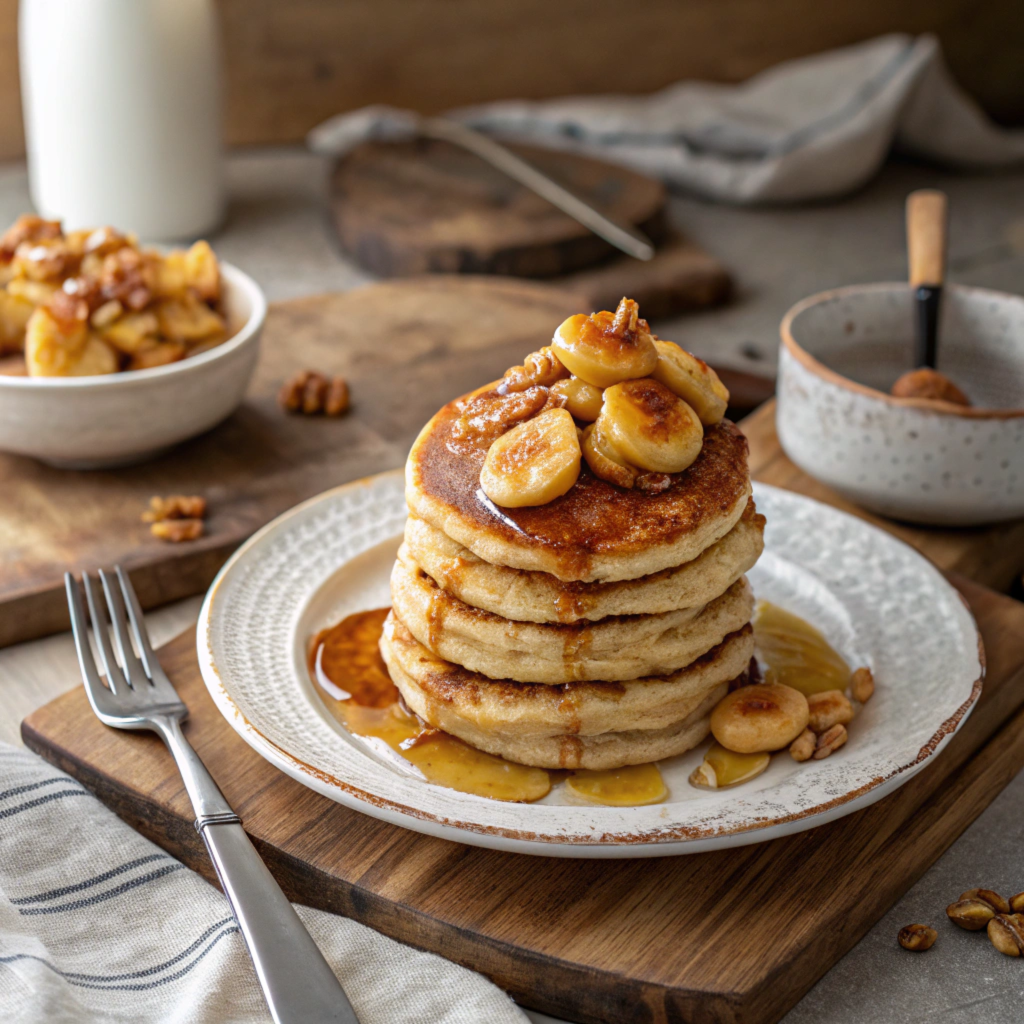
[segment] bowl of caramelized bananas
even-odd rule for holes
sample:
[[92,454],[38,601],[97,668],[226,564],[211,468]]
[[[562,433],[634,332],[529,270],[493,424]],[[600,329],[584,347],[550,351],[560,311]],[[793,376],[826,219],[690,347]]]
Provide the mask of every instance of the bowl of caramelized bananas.
[[83,469],[104,468],[141,462],[217,425],[241,403],[256,363],[267,303],[258,284],[237,268],[219,261],[205,240],[186,249],[163,251],[141,247],[134,237],[111,228],[65,232],[59,222],[24,214],[0,238],[0,450],[37,458],[58,467]]

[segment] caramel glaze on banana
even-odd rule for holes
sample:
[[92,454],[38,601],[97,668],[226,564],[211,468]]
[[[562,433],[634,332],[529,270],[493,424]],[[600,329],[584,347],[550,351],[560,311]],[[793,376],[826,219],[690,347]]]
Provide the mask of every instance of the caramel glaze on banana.
[[557,328],[551,344],[527,356],[522,365],[510,368],[498,383],[463,400],[451,437],[463,455],[490,446],[479,479],[483,495],[500,508],[536,507],[562,497],[576,484],[583,459],[594,475],[617,487],[658,495],[671,487],[671,475],[686,471],[701,454],[705,429],[721,423],[730,396],[716,375],[703,361],[652,334],[635,301],[623,297],[614,314],[608,311],[571,316]]

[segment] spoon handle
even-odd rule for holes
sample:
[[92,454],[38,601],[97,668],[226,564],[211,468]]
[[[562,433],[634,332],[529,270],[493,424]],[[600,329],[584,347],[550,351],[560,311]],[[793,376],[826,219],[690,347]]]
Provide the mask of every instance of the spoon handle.
[[921,190],[910,193],[906,201],[906,223],[909,269],[909,283],[915,287],[923,286],[940,287],[944,283],[947,241],[947,216],[948,200],[943,192],[935,190]]
[[915,290],[916,324],[915,365],[935,368],[937,363],[939,309],[946,262],[948,201],[945,194],[936,190],[920,190],[909,194],[906,203],[906,222],[909,274],[909,283]]

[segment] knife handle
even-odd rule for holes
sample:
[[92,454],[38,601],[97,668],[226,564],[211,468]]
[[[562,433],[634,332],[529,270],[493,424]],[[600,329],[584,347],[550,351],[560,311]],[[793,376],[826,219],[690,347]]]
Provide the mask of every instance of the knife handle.
[[948,204],[947,195],[937,190],[917,190],[908,196],[906,202],[906,225],[910,286],[940,287],[944,282],[947,244]]

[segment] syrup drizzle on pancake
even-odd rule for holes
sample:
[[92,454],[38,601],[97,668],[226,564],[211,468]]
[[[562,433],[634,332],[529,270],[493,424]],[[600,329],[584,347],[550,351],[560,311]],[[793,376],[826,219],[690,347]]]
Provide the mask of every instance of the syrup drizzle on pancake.
[[[554,777],[547,770],[520,765],[481,751],[444,732],[431,728],[406,709],[382,659],[378,645],[388,608],[355,613],[315,635],[310,643],[309,672],[327,709],[349,732],[366,740],[375,750],[394,753],[420,770],[426,781],[460,791],[506,801],[533,802],[549,793]],[[594,803],[624,806],[658,802],[668,794],[656,765],[639,765],[611,772],[577,771],[569,779],[581,781],[571,787],[578,798]],[[563,738],[564,764],[578,763],[578,720],[570,693],[564,699],[569,734]]]

